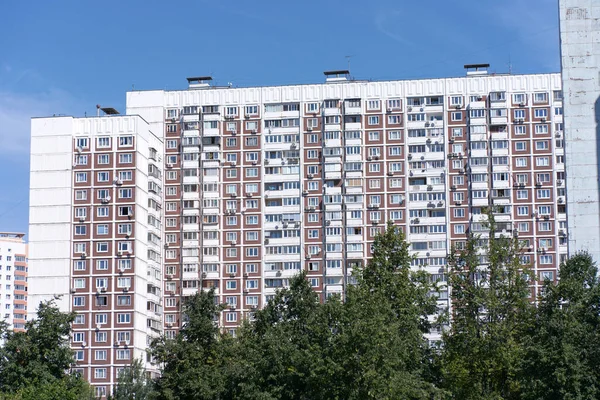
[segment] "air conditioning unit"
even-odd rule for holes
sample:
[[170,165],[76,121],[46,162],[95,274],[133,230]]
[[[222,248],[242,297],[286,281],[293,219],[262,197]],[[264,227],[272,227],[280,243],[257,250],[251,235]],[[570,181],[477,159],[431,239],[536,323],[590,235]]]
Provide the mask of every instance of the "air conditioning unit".
[[428,185],[427,188],[428,192],[429,191],[433,190],[433,186],[432,185]]
[[251,131],[249,131],[253,134],[256,134],[257,133],[257,129],[251,129]]
[[173,325],[173,323],[171,322],[166,322],[166,326],[168,327],[172,327]]
[[76,289],[75,288],[71,288],[70,291],[71,294],[75,294],[76,293]]
[[556,182],[556,184],[560,186],[561,185],[563,184],[563,181],[560,179],[559,178]]
[[107,289],[106,287],[103,287],[99,290],[103,293],[106,293]]
[[79,219],[80,222],[82,222],[86,220],[86,217],[84,216],[80,216]]
[[256,160],[252,161],[251,165],[252,164],[253,165],[257,165],[257,161]]
[[558,197],[557,199],[557,203],[559,204],[563,204],[564,202],[564,197],[560,196],[562,197]]
[[232,240],[231,243],[231,245],[237,245],[237,240]]
[[206,278],[207,277],[207,273],[206,272],[202,272],[202,278]]
[[420,219],[418,218],[414,218],[412,222],[415,224],[419,224],[420,223]]
[[167,168],[173,168],[174,164],[172,163],[166,163]]
[[541,120],[541,122],[546,122],[547,120],[547,118],[546,117],[542,117]]
[[408,112],[411,112],[412,111],[412,107],[410,105],[407,109]]
[[230,193],[230,197],[235,198],[233,197],[237,197],[237,193]]
[[82,252],[81,254],[81,258],[83,258],[87,257],[87,252]]
[[368,156],[367,159],[368,161],[372,161],[373,157],[372,156]]
[[265,245],[269,244],[269,239],[267,238],[264,239],[264,243]]
[[388,171],[387,175],[390,176],[394,176],[394,171]]
[[297,148],[297,144],[295,143],[291,143],[290,147],[291,149],[295,149]]
[[120,186],[121,184],[122,186],[123,182],[121,179],[117,178],[115,178],[114,182],[115,184]]
[[462,104],[457,104],[456,106],[455,104],[455,109],[461,109],[462,108]]
[[307,175],[308,180],[309,179],[313,179],[314,178],[314,174],[310,173]]
[[124,287],[123,290],[123,292],[128,292],[130,288],[131,287]]
[[112,197],[108,196],[103,198],[102,197],[101,202],[105,204],[109,202],[112,199],[110,198]]
[[457,201],[456,200],[455,205],[461,206],[459,205],[462,205],[462,201]]
[[326,220],[328,221],[325,221],[326,226],[330,226],[331,225],[331,221],[330,220]]
[[133,217],[134,215],[134,214],[133,210],[129,210],[127,216],[129,217]]
[[308,193],[308,190],[303,190],[302,193],[304,196],[308,195],[309,191]]
[[237,164],[237,162],[235,161],[230,161],[230,166],[236,166]]
[[267,159],[265,159],[264,162],[265,165],[268,165],[269,164],[269,160]]
[[520,101],[519,106],[524,107],[526,104],[526,102],[521,102]]
[[452,190],[456,190],[457,188],[457,186],[455,185],[451,185],[450,189]]
[[279,277],[283,274],[282,273],[281,271],[277,271],[276,274],[277,277]]
[[313,127],[309,126],[307,126],[306,130],[310,132],[311,131],[313,130]]
[[558,231],[559,235],[564,236],[566,235],[566,233],[564,229],[559,229]]
[[483,100],[483,96],[479,95],[478,94],[477,99],[478,101],[482,101]]
[[450,138],[448,141],[450,142],[448,143],[452,143],[450,144],[454,143],[455,139],[454,141],[454,138]]
[[413,155],[410,153],[408,153],[407,157],[408,159],[412,159]]
[[304,258],[308,260],[311,259],[312,255],[311,257],[311,254],[307,254],[304,256],[306,257]]

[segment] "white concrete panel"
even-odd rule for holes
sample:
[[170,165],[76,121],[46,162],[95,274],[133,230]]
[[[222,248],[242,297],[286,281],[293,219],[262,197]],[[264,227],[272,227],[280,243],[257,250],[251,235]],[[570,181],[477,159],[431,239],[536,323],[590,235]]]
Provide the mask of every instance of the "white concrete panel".
[[37,171],[60,170],[70,170],[72,167],[73,159],[70,153],[64,153],[62,154],[35,154],[31,155],[30,160],[30,171]]
[[71,203],[67,205],[54,205],[43,207],[30,207],[29,217],[30,225],[30,236],[32,227],[33,226],[49,223],[70,223],[72,214],[71,215],[72,208]]
[[600,186],[599,182],[600,144],[598,140],[600,133],[600,70],[598,49],[594,39],[600,37],[600,24],[598,24],[598,1],[586,0],[560,0],[561,58],[562,62],[564,102],[565,148],[569,245],[569,253],[573,254],[580,250],[588,250],[596,261],[600,261]]
[[71,231],[70,224],[39,224],[41,225],[36,225],[35,229],[30,230],[33,233],[29,235],[29,240],[32,242],[55,241],[57,237],[62,237],[64,238],[69,237]]
[[72,153],[72,148],[73,144],[72,139],[70,133],[69,135],[39,136],[32,137],[31,142],[31,154],[63,153]]
[[37,260],[49,259],[66,258],[66,257],[70,258],[71,250],[71,245],[68,237],[62,240],[56,238],[54,241],[42,242],[30,242],[29,256],[32,261],[30,265],[36,265],[33,263]]
[[71,188],[71,174],[68,169],[65,171],[38,171],[31,174],[30,183],[30,187],[33,191],[35,189],[56,188]]

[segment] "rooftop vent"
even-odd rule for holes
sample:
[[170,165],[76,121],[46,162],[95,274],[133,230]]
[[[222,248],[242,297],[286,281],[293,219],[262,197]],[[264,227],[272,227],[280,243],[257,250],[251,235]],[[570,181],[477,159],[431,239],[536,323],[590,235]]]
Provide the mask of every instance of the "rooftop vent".
[[100,112],[101,110],[104,114],[105,115],[119,115],[120,113],[115,108],[109,107],[102,107],[99,105],[97,105],[97,115],[100,116]]
[[350,74],[349,70],[335,70],[333,71],[325,71],[324,74],[326,77],[326,82],[337,82],[348,81],[349,79],[349,74]]
[[488,70],[487,70],[490,66],[490,64],[467,64],[463,66],[465,67],[464,68],[467,72],[467,76],[476,75],[484,75],[488,74]]
[[199,77],[189,77],[187,78],[188,84],[190,89],[199,89],[206,88],[210,87],[210,82],[212,81],[212,77],[210,76],[203,76]]

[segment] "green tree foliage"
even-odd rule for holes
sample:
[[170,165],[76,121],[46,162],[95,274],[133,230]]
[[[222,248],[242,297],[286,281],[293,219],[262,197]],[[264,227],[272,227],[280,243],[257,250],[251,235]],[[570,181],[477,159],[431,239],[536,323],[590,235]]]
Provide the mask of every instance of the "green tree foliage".
[[335,296],[322,303],[303,273],[291,278],[289,287],[278,292],[273,300],[255,314],[255,320],[244,325],[236,338],[220,334],[212,321],[222,308],[213,303],[213,293],[198,293],[187,306],[188,323],[176,340],[161,339],[154,344],[152,353],[163,366],[163,375],[156,383],[158,397],[166,399],[204,398],[213,399],[440,399],[443,394],[425,378],[429,373],[431,358],[423,335],[431,327],[428,316],[436,311],[436,300],[430,295],[432,288],[426,273],[411,271],[408,247],[401,233],[391,223],[384,234],[377,237],[375,244],[375,257],[364,270],[356,271],[357,284],[349,287],[345,300]]
[[148,400],[152,399],[152,382],[148,377],[140,359],[135,359],[129,367],[125,368],[123,372],[119,377],[110,400]]
[[184,312],[187,317],[186,323],[175,340],[163,337],[154,341],[150,349],[151,354],[162,367],[162,375],[156,383],[157,396],[162,399],[219,399],[224,390],[225,376],[222,370],[224,360],[220,353],[221,335],[215,321],[223,307],[214,303],[214,290],[206,292],[201,291],[188,299],[184,305]]
[[[463,251],[454,249],[448,259],[450,285],[453,311],[451,328],[444,336],[444,350],[441,357],[443,385],[453,393],[455,398],[466,399],[505,399],[518,398],[519,389],[518,380],[519,364],[524,354],[521,339],[534,314],[530,301],[531,294],[526,272],[520,262],[521,249],[518,238],[498,232],[491,212],[488,217],[489,238],[470,236]],[[486,258],[486,265],[482,266],[480,260]]]
[[600,283],[596,266],[589,255],[583,253],[576,255],[561,265],[558,284],[546,282],[539,304],[537,315],[526,337],[527,353],[523,360],[523,399],[600,399]]
[[4,344],[0,349],[0,390],[7,398],[24,399],[84,399],[89,397],[90,393],[89,386],[77,376],[71,375],[68,372],[74,362],[73,353],[69,345],[70,325],[74,318],[73,314],[61,312],[53,301],[40,303],[37,313],[37,318],[26,323],[26,332],[7,331],[4,326],[2,334]]

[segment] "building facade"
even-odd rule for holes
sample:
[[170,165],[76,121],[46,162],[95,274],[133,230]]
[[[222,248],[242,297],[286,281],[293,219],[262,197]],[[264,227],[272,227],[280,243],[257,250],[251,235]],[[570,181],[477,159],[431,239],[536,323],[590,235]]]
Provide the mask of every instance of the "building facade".
[[[77,312],[73,327],[72,343],[78,365],[77,370],[96,387],[96,395],[107,395],[122,368],[130,364],[134,358],[146,359],[145,350],[150,340],[162,332],[162,261],[160,211],[162,180],[161,174],[162,138],[154,135],[144,120],[137,116],[107,116],[94,118],[55,117],[32,119],[30,206],[30,244],[32,263],[29,292],[32,301],[30,313],[34,316],[36,306],[41,301],[60,296],[58,303],[63,311]],[[146,368],[152,371],[153,366],[147,363]]]
[[[374,238],[390,219],[405,232],[415,256],[414,267],[424,267],[436,279],[445,280],[446,257],[451,246],[462,247],[470,231],[485,237],[486,210],[492,208],[500,230],[523,240],[523,260],[539,279],[555,279],[557,267],[567,250],[561,75],[488,75],[481,71],[465,77],[427,80],[370,82],[348,80],[344,71],[336,71],[323,84],[238,88],[209,86],[209,78],[189,78],[189,89],[177,91],[136,91],[127,93],[127,116],[34,119],[32,124],[31,293],[38,300],[58,291],[64,295],[63,307],[80,313],[73,340],[85,377],[108,391],[125,359],[119,351],[126,349],[121,333],[130,332],[128,357],[140,357],[148,339],[162,332],[173,337],[184,322],[181,313],[182,299],[204,288],[215,288],[218,302],[228,303],[219,323],[232,333],[295,274],[304,269],[310,283],[321,298],[342,293],[352,281],[352,270],[368,262]],[[448,305],[447,292],[441,292],[440,305]]]
[[600,262],[600,110],[600,44],[600,4],[592,0],[560,0],[560,23],[562,74],[564,91],[565,131],[569,138],[565,147],[566,155],[568,199],[569,205],[569,254],[583,250],[590,252],[596,262]]
[[4,232],[0,232],[0,309],[2,313],[2,321],[8,324],[8,329],[16,331],[24,331],[27,319],[28,289],[28,265],[27,261],[28,255],[28,246],[24,239],[25,233]]

